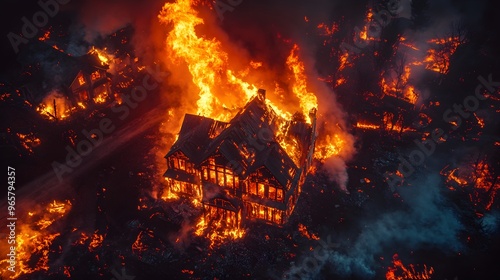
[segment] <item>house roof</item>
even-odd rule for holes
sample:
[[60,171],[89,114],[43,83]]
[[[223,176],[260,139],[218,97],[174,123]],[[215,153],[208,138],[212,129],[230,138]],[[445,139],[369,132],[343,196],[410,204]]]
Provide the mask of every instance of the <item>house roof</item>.
[[227,123],[216,121],[212,119],[190,114],[186,114],[179,133],[179,137],[165,157],[169,157],[179,151],[183,152],[194,164],[200,164],[205,158],[206,150],[210,143],[211,137],[213,138],[217,130],[221,130],[228,126]]
[[[219,122],[209,118],[187,114],[184,119],[178,139],[166,156],[168,157],[181,150],[194,164],[200,164],[210,156],[219,152],[232,166],[241,178],[245,178],[262,167],[266,167],[282,186],[286,186],[290,183],[295,183],[299,177],[301,166],[297,166],[291,158],[276,140],[277,133],[281,125],[286,121],[280,118],[265,102],[264,98],[256,95],[229,123]],[[297,139],[301,147],[309,147],[311,139],[311,129],[309,125],[296,122],[290,126],[289,134]],[[301,160],[306,158],[307,149],[302,149]],[[220,132],[214,136],[209,133],[218,127]]]

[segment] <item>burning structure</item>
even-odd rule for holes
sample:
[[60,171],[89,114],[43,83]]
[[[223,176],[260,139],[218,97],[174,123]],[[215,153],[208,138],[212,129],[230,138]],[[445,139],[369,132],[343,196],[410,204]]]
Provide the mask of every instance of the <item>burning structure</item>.
[[[50,46],[44,42],[38,42],[29,51],[21,53],[22,63],[27,65],[26,68],[34,68],[28,74],[37,76],[44,77],[43,81],[34,79],[26,81],[20,88],[23,98],[31,104],[36,104],[36,110],[45,117],[51,120],[62,120],[66,119],[74,112],[79,109],[91,108],[95,105],[105,104],[113,99],[113,95],[111,79],[111,75],[108,71],[110,62],[104,52],[93,47],[88,53],[80,56],[72,56],[62,51]],[[43,66],[31,67],[30,66],[34,59],[30,57],[30,52],[39,52],[44,54],[48,58]]]
[[[166,156],[168,168],[164,175],[170,192],[200,201],[205,220],[219,220],[222,226],[237,228],[248,222],[258,221],[280,226],[287,222],[300,195],[302,185],[310,167],[314,151],[316,109],[311,110],[310,115],[313,124],[307,124],[298,113],[289,121],[281,119],[273,109],[265,104],[265,90],[259,90],[258,94],[252,98],[240,112],[228,123],[214,120],[209,118],[186,114],[178,138]],[[294,145],[295,154],[288,154],[281,145],[279,137]]]

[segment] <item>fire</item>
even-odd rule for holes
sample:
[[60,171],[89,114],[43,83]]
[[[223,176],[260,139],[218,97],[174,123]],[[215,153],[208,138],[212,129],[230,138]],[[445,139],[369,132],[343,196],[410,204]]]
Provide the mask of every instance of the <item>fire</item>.
[[250,61],[250,66],[254,69],[256,69],[262,67],[263,63],[262,62]]
[[441,174],[446,177],[446,183],[449,189],[456,190],[456,187],[467,188],[471,188],[470,201],[476,206],[481,205],[486,210],[490,210],[495,200],[496,194],[500,189],[500,185],[491,173],[490,170],[490,166],[485,160],[481,160],[471,165],[461,168],[457,168],[447,171],[448,166],[441,171]]
[[[162,192],[160,196],[161,199],[165,201],[174,200],[178,199],[179,197],[178,195],[170,191],[170,188],[165,188]],[[172,179],[166,178],[165,177],[165,181],[168,181]]]
[[[64,217],[69,211],[72,205],[70,201],[54,201],[48,204],[46,208],[39,211],[29,212],[23,223],[18,225],[16,240],[16,269],[14,274],[7,270],[8,264],[8,259],[1,260],[0,263],[4,267],[1,272],[2,277],[13,279],[19,278],[20,276],[42,270],[49,271],[49,253],[52,252],[51,246],[54,241],[61,234],[50,228],[55,221]],[[3,252],[8,251],[6,247],[7,241],[1,244]]]
[[[316,111],[318,107],[318,97],[308,89],[308,79],[304,63],[299,56],[300,46],[293,44],[285,63],[288,70],[285,74],[290,91],[281,88],[279,82],[275,81],[271,85],[257,86],[247,81],[251,79],[253,74],[252,70],[264,67],[262,62],[249,61],[244,63],[248,66],[243,70],[231,69],[229,61],[229,54],[223,49],[222,44],[218,39],[199,35],[199,27],[204,25],[204,21],[195,9],[196,1],[188,0],[178,0],[171,3],[166,3],[158,16],[160,22],[167,24],[171,28],[165,41],[167,49],[167,58],[175,67],[185,65],[189,74],[189,78],[195,87],[195,92],[188,92],[186,95],[198,97],[194,109],[198,115],[221,121],[229,122],[234,116],[250,99],[256,95],[258,88],[275,88],[274,95],[265,98],[265,104],[271,108],[282,121],[276,134],[276,140],[296,164],[300,154],[298,145],[293,137],[285,137],[295,112],[299,111],[306,122],[314,125],[310,113]],[[233,217],[231,213],[228,220],[217,218],[200,217],[195,227],[195,234],[199,236],[205,236],[211,240],[212,246],[225,239],[234,239],[241,238],[244,234],[244,229],[239,228],[239,218]],[[341,154],[346,141],[342,133],[335,132],[323,136],[322,141],[318,141],[314,157],[321,160]],[[158,192],[159,197],[164,200],[177,199],[176,195],[168,192]],[[290,102],[284,103],[285,106],[277,106],[272,102],[289,97]],[[244,158],[246,151],[240,151]],[[345,56],[345,61],[344,65],[348,64]]]
[[41,41],[45,41],[49,39],[51,34],[50,30],[47,30],[42,36],[38,38],[40,42]]
[[420,49],[410,43],[408,43],[406,38],[402,36],[400,38],[400,44],[402,44],[402,45],[407,47],[413,50],[417,51]]
[[106,65],[110,65],[113,59],[113,57],[109,54],[107,53],[107,49],[105,48],[102,50],[99,49],[93,46],[89,51],[89,54],[96,54],[99,59],[101,63],[101,65],[105,66]]
[[469,183],[465,180],[456,176],[455,173],[458,169],[455,169],[451,171],[451,172],[448,176],[448,182],[453,181],[459,185],[464,186],[468,184]]
[[349,66],[349,60],[348,62],[349,57],[349,53],[348,52],[344,52],[339,58],[339,61],[340,65],[338,70],[339,72],[344,70],[346,66]]
[[434,272],[434,268],[432,267],[428,268],[424,263],[422,271],[417,271],[415,265],[411,264],[407,267],[403,264],[401,260],[400,261],[397,253],[393,257],[393,267],[388,267],[388,270],[386,274],[386,280],[394,280],[417,279],[431,279],[431,277]]
[[484,119],[483,119],[479,117],[478,117],[476,113],[473,114],[478,122],[479,126],[482,128],[484,128],[485,124]]
[[357,122],[356,125],[357,128],[364,129],[375,130],[380,129],[380,126],[378,125]]
[[89,247],[89,251],[92,252],[94,251],[101,246],[103,241],[104,241],[104,236],[100,234],[99,235],[97,229],[93,235],[92,235],[90,243],[88,249]]
[[416,104],[418,97],[415,87],[409,84],[411,73],[411,69],[409,65],[405,65],[402,72],[399,76],[393,71],[389,72],[390,75],[382,78],[381,83],[382,90],[384,94],[398,98],[406,101],[412,104]]
[[47,95],[39,105],[36,110],[42,115],[52,120],[62,120],[68,118],[71,114],[74,109],[71,105],[69,99],[62,94],[55,90]]
[[[206,220],[205,216],[201,216],[195,228],[195,235],[199,236],[203,236],[207,237],[210,241],[210,247],[212,248],[217,245],[222,243],[226,240],[230,239],[234,240],[239,239],[243,237],[245,233],[245,229],[240,228],[239,226],[233,227],[223,226],[223,223],[232,224],[234,221],[229,216],[227,221],[223,221],[222,218]],[[238,220],[241,221],[241,211],[238,215]]]
[[107,91],[103,92],[95,96],[93,99],[96,104],[101,104],[107,102],[109,100],[109,96],[107,92],[105,92]]
[[313,233],[309,233],[307,227],[304,225],[299,223],[298,228],[301,235],[311,240],[318,240],[320,239],[317,235]]
[[316,109],[318,106],[318,101],[316,96],[312,93],[307,91],[307,78],[305,74],[305,70],[304,63],[300,61],[298,55],[299,47],[295,44],[290,54],[287,59],[286,63],[294,75],[294,82],[292,88],[295,95],[299,98],[300,102],[300,106],[304,115],[306,119],[306,122],[310,124],[311,120],[309,116],[309,112],[313,109]]
[[321,23],[317,25],[317,28],[323,31],[321,35],[326,36],[330,36],[332,35],[339,30],[339,28],[338,24],[334,23],[331,27],[325,23]]
[[35,136],[33,132],[31,132],[27,134],[18,133],[16,134],[19,138],[21,141],[22,146],[31,154],[33,154],[33,148],[34,148],[38,147],[41,143],[41,140],[37,137]]
[[439,73],[444,74],[448,73],[450,64],[450,59],[457,49],[462,43],[460,37],[453,37],[437,39],[432,39],[427,42],[435,47],[431,48],[427,51],[427,55],[424,61],[426,63],[426,69],[428,69]]
[[371,24],[371,23],[373,20],[373,12],[371,8],[369,9],[368,9],[365,20],[365,24],[363,28],[364,29],[360,31],[359,36],[362,40],[374,40],[374,38],[373,37],[369,37],[368,33],[368,29]]
[[340,134],[335,134],[331,135],[327,135],[325,140],[318,143],[317,144],[315,151],[314,156],[316,159],[323,160],[336,156],[340,155],[342,151],[342,147],[344,147],[346,143],[344,139],[343,140]]

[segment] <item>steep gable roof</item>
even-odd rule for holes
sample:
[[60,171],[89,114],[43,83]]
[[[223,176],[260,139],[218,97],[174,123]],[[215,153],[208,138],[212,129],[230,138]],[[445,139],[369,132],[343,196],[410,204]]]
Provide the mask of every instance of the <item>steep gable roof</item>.
[[[276,140],[280,127],[286,121],[280,118],[270,107],[265,104],[265,98],[261,95],[257,95],[249,101],[246,105],[229,123],[219,122],[212,119],[187,114],[183,122],[179,137],[166,157],[180,150],[196,164],[199,164],[215,153],[219,153],[226,159],[241,178],[245,178],[262,167],[267,168],[282,186],[297,182],[302,167],[297,165]],[[310,127],[306,124],[292,124],[290,133],[298,140],[301,147],[309,147],[311,139]],[[210,134],[217,126],[221,132],[217,134]],[[306,149],[301,149],[303,155],[299,157],[304,160]],[[301,160],[301,164],[305,161]]]

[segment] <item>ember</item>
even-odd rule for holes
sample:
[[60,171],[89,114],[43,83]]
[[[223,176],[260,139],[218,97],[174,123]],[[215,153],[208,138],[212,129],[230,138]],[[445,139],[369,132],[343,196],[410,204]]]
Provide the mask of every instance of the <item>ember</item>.
[[386,280],[394,280],[417,279],[431,279],[432,274],[434,273],[434,269],[431,267],[429,268],[425,265],[423,265],[423,268],[416,267],[415,265],[411,264],[407,268],[402,262],[396,253],[393,257],[393,261],[394,267],[389,267],[386,276]]
[[[61,234],[50,227],[53,223],[62,218],[68,213],[72,205],[70,201],[59,202],[54,200],[52,203],[48,204],[46,208],[36,212],[29,212],[26,220],[30,223],[23,224],[18,230],[16,239],[17,257],[16,273],[13,275],[7,269],[8,260],[2,259],[0,262],[4,267],[1,272],[2,277],[9,277],[14,279],[27,274],[42,270],[49,271],[49,255],[52,251],[51,246],[54,240]],[[7,242],[3,242],[1,246],[8,245]],[[2,250],[7,251],[3,247]]]

